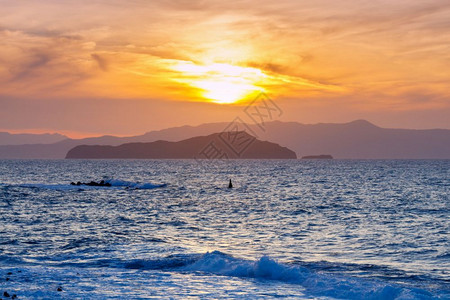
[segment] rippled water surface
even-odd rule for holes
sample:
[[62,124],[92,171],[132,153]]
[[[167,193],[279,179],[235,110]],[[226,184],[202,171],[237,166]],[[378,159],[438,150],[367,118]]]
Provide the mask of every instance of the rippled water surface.
[[[23,299],[81,298],[88,299],[119,298],[135,299],[156,298],[269,298],[278,297],[360,299],[450,299],[450,245],[449,238],[450,216],[450,161],[293,161],[218,161],[199,164],[195,161],[171,160],[91,160],[31,161],[9,160],[0,162],[0,290]],[[98,180],[103,179],[113,183],[111,187],[72,186],[69,182]],[[234,189],[227,188],[230,177],[233,181]]]

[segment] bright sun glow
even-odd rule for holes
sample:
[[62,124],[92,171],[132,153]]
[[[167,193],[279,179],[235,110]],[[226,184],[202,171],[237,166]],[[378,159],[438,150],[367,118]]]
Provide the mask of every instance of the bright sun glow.
[[197,65],[191,62],[182,62],[174,66],[173,69],[182,73],[183,77],[179,81],[201,90],[201,97],[209,101],[222,104],[233,103],[243,100],[251,94],[257,91],[264,91],[263,87],[258,87],[256,84],[267,76],[260,70],[255,68],[235,66],[229,64],[217,63],[206,65]]

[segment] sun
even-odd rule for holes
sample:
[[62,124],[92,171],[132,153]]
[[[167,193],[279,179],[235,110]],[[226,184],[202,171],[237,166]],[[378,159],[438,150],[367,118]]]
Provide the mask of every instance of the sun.
[[200,92],[199,96],[207,101],[222,104],[229,104],[244,101],[248,97],[256,92],[265,92],[264,88],[256,85],[267,76],[260,70],[255,68],[238,66],[222,63],[215,63],[207,65],[198,65],[191,62],[187,62],[183,61],[173,66],[173,69],[181,73],[181,77],[176,80],[187,84]]

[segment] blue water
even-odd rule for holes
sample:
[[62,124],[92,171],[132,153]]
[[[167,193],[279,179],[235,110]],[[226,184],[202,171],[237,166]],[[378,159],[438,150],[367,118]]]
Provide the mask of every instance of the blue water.
[[[90,160],[30,161],[0,161],[0,293],[17,294],[18,299],[137,299],[236,298],[255,299],[281,297],[309,299],[450,299],[450,200],[450,161],[292,161],[209,161],[202,164],[187,160]],[[112,181],[113,187],[70,186],[71,181],[87,182],[102,179]],[[233,179],[234,189],[227,189],[229,177]]]

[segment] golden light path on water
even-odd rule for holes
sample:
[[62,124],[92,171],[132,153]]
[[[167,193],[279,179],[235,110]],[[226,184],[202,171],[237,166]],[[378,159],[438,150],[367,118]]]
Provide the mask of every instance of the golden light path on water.
[[225,104],[235,103],[244,100],[250,95],[256,92],[265,92],[265,88],[258,86],[258,83],[268,77],[262,71],[256,68],[239,66],[223,63],[214,63],[206,65],[199,65],[192,62],[182,61],[171,67],[172,69],[181,73],[181,78],[177,78],[176,81],[183,83],[197,90],[201,98],[207,101],[216,103]]

